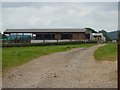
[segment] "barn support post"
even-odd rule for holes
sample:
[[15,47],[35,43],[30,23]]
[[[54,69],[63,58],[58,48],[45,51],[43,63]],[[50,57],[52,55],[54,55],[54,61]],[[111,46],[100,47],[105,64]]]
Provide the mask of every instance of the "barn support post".
[[22,33],[22,43],[24,43],[24,33]]
[[[4,44],[7,43],[8,45],[8,40],[6,40],[8,39],[4,40]],[[5,38],[7,35],[8,34],[5,34]]]
[[25,32],[24,35],[24,44],[26,44],[26,40],[27,41],[25,36]]
[[70,36],[70,42],[72,42],[72,33]]
[[25,45],[27,41],[27,38],[25,36],[26,34],[24,32],[24,43]]
[[3,40],[4,32],[2,38],[1,36],[2,40],[2,44],[4,44],[4,38]]
[[59,41],[60,37],[61,37],[59,33],[57,33],[57,44]]
[[5,44],[5,41],[3,37],[4,35],[5,37],[5,33],[4,32],[2,37],[3,41],[2,39],[3,42],[1,43]]
[[58,42],[58,35],[57,37],[57,44]]
[[[32,32],[31,41],[34,39],[33,38],[33,34]],[[32,42],[31,42],[31,43],[32,43]]]
[[30,33],[30,39],[29,43],[31,43],[32,37],[32,33]]
[[10,39],[9,38],[9,43],[11,43],[11,32],[9,35]]
[[43,43],[45,43],[45,36],[43,32]]
[[18,43],[18,33],[16,33],[16,43]]

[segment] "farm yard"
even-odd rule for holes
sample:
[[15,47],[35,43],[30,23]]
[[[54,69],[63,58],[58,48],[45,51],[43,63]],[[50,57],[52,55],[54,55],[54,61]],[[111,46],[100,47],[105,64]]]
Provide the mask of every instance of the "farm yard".
[[2,17],[3,25],[0,31],[0,47],[1,61],[0,65],[1,73],[0,84],[3,89],[26,88],[39,88],[37,89],[44,88],[67,88],[79,88],[88,88],[92,89],[93,88],[108,89],[110,88],[116,90],[120,86],[118,82],[120,72],[119,74],[120,53],[119,55],[120,49],[120,30],[118,27],[118,14],[117,14],[119,7],[120,3],[114,2],[105,2],[107,3],[99,2],[80,2],[76,0],[76,2],[69,1],[49,2],[44,1],[40,2],[34,2],[31,0],[28,2],[1,2],[2,14],[1,12]]
[[47,46],[19,47],[3,48],[3,88],[13,88],[11,87],[18,88],[22,88],[20,87],[27,88],[61,88],[59,87],[68,88],[100,88],[98,87],[105,88],[116,88],[117,86],[117,52],[117,48],[115,43],[109,43],[105,44],[81,44],[75,45]]

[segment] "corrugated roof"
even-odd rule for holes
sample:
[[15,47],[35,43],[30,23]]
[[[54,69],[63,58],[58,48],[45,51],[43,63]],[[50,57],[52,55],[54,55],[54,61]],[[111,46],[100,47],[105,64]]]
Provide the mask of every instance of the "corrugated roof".
[[104,35],[101,33],[91,33],[94,35]]
[[18,33],[28,33],[41,32],[86,32],[86,29],[85,28],[81,29],[74,29],[70,28],[72,29],[5,29],[7,30],[3,33],[15,33],[13,32]]

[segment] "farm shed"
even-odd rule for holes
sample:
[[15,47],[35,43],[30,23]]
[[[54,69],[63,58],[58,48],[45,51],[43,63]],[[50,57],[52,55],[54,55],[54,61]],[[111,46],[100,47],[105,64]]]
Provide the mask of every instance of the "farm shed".
[[105,42],[106,40],[106,39],[103,35],[102,33],[92,33],[92,38],[90,39],[95,40],[99,42]]
[[90,40],[91,38],[91,33],[92,35],[91,31],[89,31],[83,28],[84,29],[74,29],[70,28],[72,29],[6,29],[4,33],[4,36],[7,36],[7,39],[5,40],[4,38],[4,42],[5,41],[7,40],[10,43],[22,43],[26,42],[33,43],[38,43],[48,41],[52,42],[57,41],[57,42],[60,41],[81,41]]

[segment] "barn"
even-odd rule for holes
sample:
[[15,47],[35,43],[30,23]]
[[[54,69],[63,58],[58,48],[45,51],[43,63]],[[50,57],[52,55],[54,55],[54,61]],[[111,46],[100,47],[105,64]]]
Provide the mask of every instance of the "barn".
[[96,41],[99,42],[105,42],[106,40],[106,39],[102,33],[92,33],[92,35],[91,39]]
[[4,40],[5,41],[7,41],[9,43],[22,43],[26,42],[33,43],[37,43],[51,41],[55,42],[66,41],[81,41],[90,40],[91,38],[91,33],[92,35],[91,31],[89,31],[86,29],[85,28],[81,29],[76,29],[72,28],[68,29],[68,28],[66,29],[6,29],[4,32],[4,36],[6,36]]

